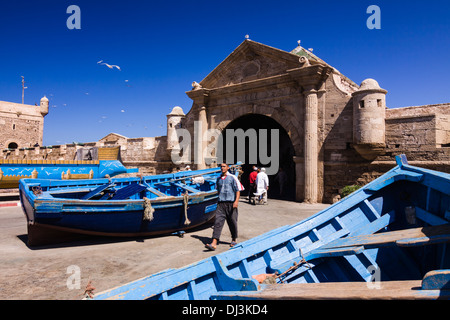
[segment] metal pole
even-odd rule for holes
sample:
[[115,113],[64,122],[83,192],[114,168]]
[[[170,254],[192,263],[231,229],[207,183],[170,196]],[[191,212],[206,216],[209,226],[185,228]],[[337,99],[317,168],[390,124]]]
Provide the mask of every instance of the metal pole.
[[22,80],[22,104],[24,104],[24,89],[25,89],[24,85],[25,83],[24,78],[25,77],[21,76]]

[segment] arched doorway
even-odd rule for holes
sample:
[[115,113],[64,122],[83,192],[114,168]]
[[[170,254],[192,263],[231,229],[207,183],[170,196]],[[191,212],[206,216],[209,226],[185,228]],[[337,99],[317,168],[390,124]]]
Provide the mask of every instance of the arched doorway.
[[[291,140],[285,129],[276,121],[270,117],[258,114],[248,114],[231,121],[221,133],[222,141],[222,154],[219,154],[219,158],[229,160],[229,155],[230,141],[227,142],[227,136],[234,138],[233,149],[234,158],[229,161],[235,163],[240,160],[245,164],[242,166],[243,172],[240,179],[245,188],[243,195],[247,196],[249,185],[249,175],[252,170],[253,165],[260,167],[271,167],[272,172],[268,172],[269,180],[269,198],[283,199],[288,200],[295,200],[295,189],[296,183],[295,164],[293,160],[295,153]],[[238,140],[243,141],[245,136],[245,158],[244,160],[238,150],[239,144]],[[285,173],[286,180],[282,189],[280,189],[280,177],[279,168]],[[273,163],[266,163],[269,160],[278,162],[276,168],[273,167]],[[254,150],[257,150],[257,157],[254,156]],[[278,147],[271,144],[278,142]],[[228,132],[235,133],[229,136]],[[249,143],[253,143],[252,147]]]
[[18,144],[14,142],[12,142],[8,144],[8,149],[16,149],[18,148]]

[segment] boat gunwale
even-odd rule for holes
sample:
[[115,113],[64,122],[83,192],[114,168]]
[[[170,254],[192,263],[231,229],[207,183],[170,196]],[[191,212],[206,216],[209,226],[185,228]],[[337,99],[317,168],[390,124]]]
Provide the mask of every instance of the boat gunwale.
[[[152,187],[156,183],[170,183],[174,180],[178,180],[189,179],[197,176],[201,176],[218,173],[221,168],[211,168],[195,171],[187,171],[154,176],[134,177],[128,177],[111,179],[103,178],[95,179],[73,180],[37,179],[22,179],[19,183],[19,188],[28,199],[32,206],[51,202],[54,203],[60,203],[70,205],[94,205],[99,206],[134,204],[143,203],[144,199],[103,200],[89,200],[52,197],[51,193],[70,193],[72,188],[76,192],[88,192],[93,188],[109,182],[123,187],[135,183],[144,182]],[[152,204],[160,204],[183,201],[185,195],[181,194],[179,195],[174,195],[158,196],[154,198],[149,198]],[[214,197],[218,192],[214,189],[206,191],[201,191],[188,193],[189,200],[203,197],[204,198],[209,196]],[[31,188],[37,186],[48,188],[48,190],[44,191],[39,195],[34,194]],[[147,189],[151,193],[153,192]]]
[[[102,205],[135,204],[141,204],[145,201],[142,199],[136,199],[114,200],[92,200],[74,199],[52,198],[40,198],[36,196],[33,201],[36,205],[40,204],[49,203],[75,204],[80,205],[94,205],[98,206]],[[161,197],[149,199],[151,202],[156,204],[168,202],[175,202],[184,201],[184,195],[180,195],[178,196],[173,196]],[[217,190],[213,190],[209,191],[201,192],[189,195],[189,200],[209,196],[213,196],[218,193]]]

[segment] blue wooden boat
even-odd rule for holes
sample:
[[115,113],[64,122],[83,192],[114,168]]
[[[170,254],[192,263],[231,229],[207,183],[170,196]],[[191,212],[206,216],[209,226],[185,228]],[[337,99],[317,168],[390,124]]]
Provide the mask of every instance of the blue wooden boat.
[[0,160],[0,189],[17,188],[19,184],[20,179],[75,179],[91,179],[102,178],[106,176],[112,177],[124,173],[133,173],[138,172],[138,168],[128,169],[118,160]]
[[150,236],[177,232],[196,227],[214,218],[217,205],[216,179],[220,174],[220,168],[204,169],[152,176],[110,179],[72,180],[20,179],[19,189],[22,206],[28,222],[28,242],[29,246],[65,241],[74,234],[82,234],[119,237],[142,236]]
[[296,224],[281,227],[241,243],[227,251],[178,269],[169,269],[97,294],[93,299],[157,299],[161,300],[256,299],[340,299],[344,298],[375,299],[429,299],[448,298],[450,294],[450,254],[446,244],[450,239],[450,174],[409,166],[404,155],[396,157],[397,166],[380,177],[326,209]]

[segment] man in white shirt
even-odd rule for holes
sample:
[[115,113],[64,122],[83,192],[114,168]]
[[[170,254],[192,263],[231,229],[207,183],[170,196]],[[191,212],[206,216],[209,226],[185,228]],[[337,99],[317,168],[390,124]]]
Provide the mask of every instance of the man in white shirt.
[[263,204],[267,204],[267,193],[269,186],[269,180],[267,175],[265,172],[265,168],[261,168],[260,172],[257,174],[256,181],[256,191],[255,195],[262,197],[262,200]]

